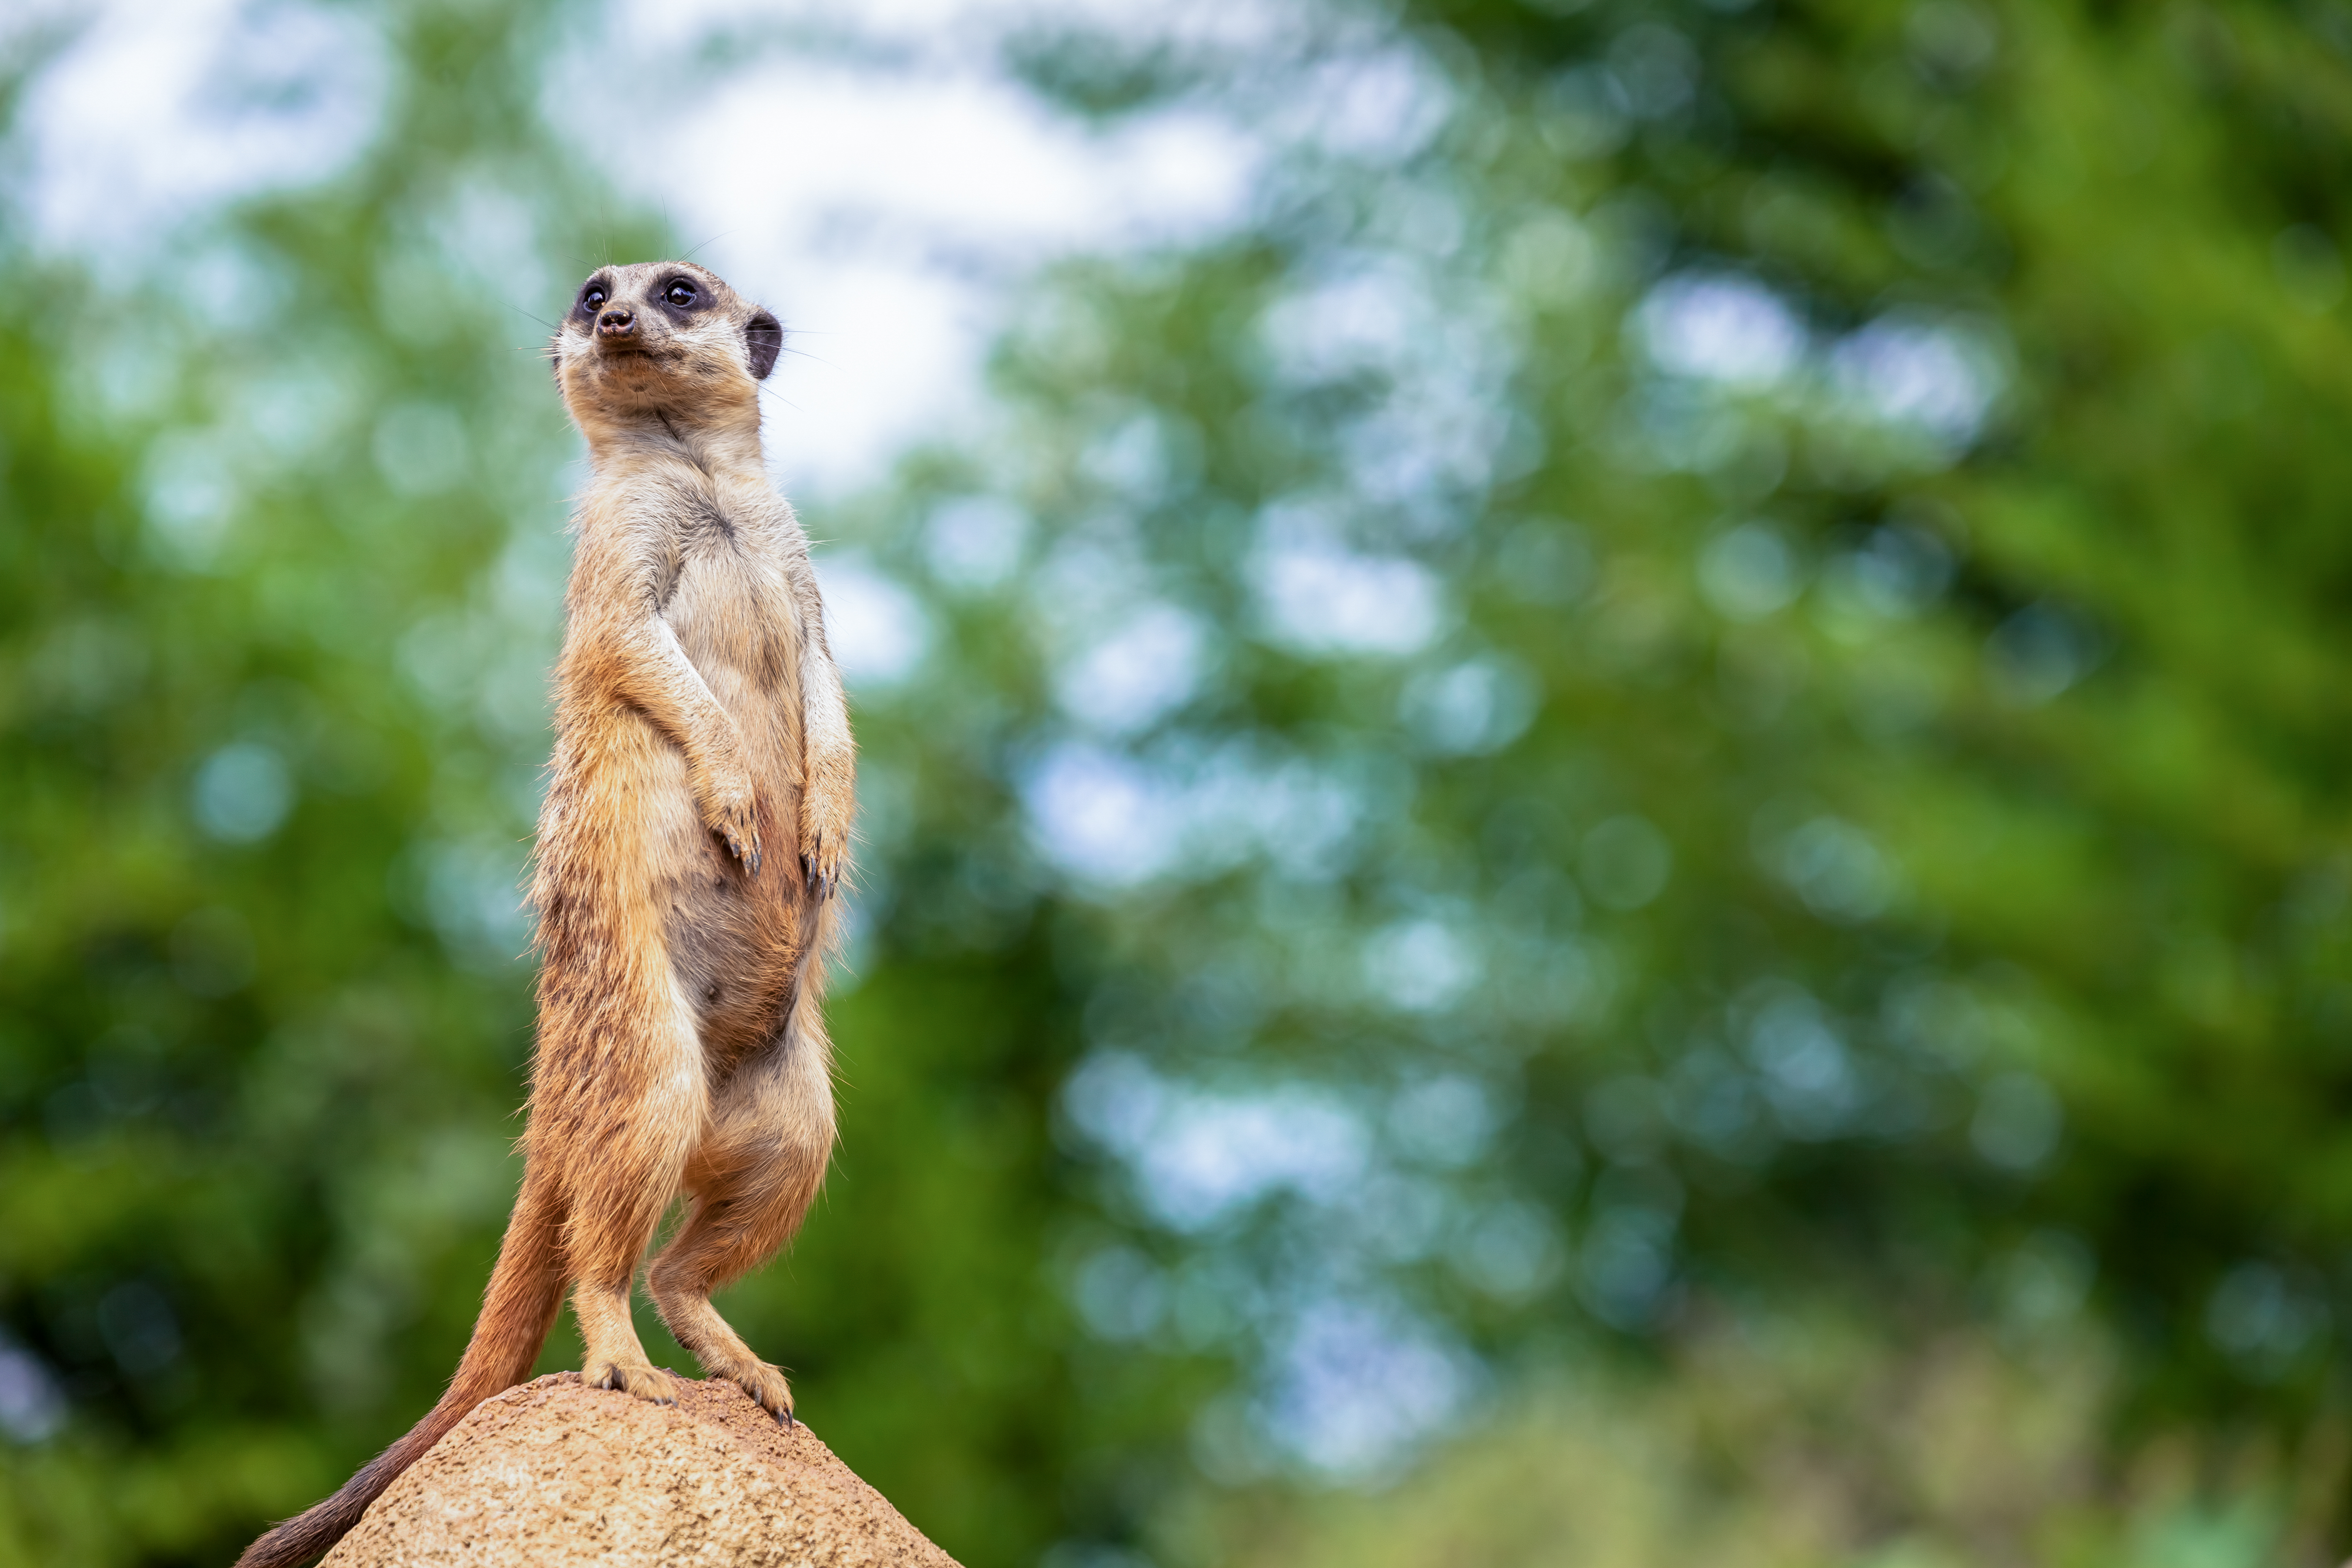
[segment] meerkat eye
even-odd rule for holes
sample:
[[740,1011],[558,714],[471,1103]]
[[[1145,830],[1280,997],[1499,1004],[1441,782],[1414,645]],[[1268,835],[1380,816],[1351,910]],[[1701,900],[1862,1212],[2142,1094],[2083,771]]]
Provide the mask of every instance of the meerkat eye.
[[691,304],[696,297],[696,291],[692,286],[683,281],[676,281],[670,285],[665,296],[668,302],[676,306],[683,307]]
[[603,304],[607,297],[606,291],[600,286],[591,286],[582,295],[582,303],[592,310]]

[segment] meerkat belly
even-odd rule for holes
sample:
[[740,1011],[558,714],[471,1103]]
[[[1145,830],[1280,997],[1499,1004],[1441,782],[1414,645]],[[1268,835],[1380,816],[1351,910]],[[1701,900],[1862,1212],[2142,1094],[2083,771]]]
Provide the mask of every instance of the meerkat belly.
[[776,604],[756,560],[733,550],[690,554],[664,616],[713,696],[732,718],[757,788],[761,868],[753,876],[698,823],[693,843],[660,858],[675,869],[658,891],[664,904],[667,942],[682,993],[696,1012],[705,1046],[725,1062],[766,1043],[781,1026],[805,941],[797,860],[800,780],[797,660],[787,605]]

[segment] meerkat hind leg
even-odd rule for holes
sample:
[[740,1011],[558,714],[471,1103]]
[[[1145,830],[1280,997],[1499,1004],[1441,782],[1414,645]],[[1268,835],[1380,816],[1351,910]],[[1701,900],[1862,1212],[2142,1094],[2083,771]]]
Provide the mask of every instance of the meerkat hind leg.
[[708,1373],[735,1382],[780,1421],[791,1422],[794,1405],[783,1372],[756,1355],[710,1302],[710,1293],[767,1261],[796,1230],[821,1184],[835,1133],[830,1086],[822,1054],[803,1042],[783,1041],[765,1058],[746,1064],[716,1097],[710,1135],[688,1169],[686,1182],[694,1195],[688,1218],[649,1269],[649,1287],[665,1322]]
[[598,1020],[637,1037],[638,1049],[613,1054],[602,1077],[565,1082],[552,1110],[574,1159],[566,1182],[571,1213],[563,1241],[573,1285],[573,1307],[584,1343],[583,1375],[587,1384],[667,1404],[676,1397],[671,1376],[652,1364],[635,1331],[631,1310],[632,1281],[663,1215],[679,1190],[687,1163],[704,1131],[706,1115],[699,1040],[675,997],[647,996],[621,1015]]

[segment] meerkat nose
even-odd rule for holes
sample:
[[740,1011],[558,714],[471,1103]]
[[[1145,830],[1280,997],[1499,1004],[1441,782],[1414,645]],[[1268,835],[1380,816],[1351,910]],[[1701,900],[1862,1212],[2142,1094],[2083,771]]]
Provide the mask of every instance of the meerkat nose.
[[597,320],[597,331],[601,337],[621,337],[630,335],[634,330],[634,313],[625,309],[612,309],[603,312]]

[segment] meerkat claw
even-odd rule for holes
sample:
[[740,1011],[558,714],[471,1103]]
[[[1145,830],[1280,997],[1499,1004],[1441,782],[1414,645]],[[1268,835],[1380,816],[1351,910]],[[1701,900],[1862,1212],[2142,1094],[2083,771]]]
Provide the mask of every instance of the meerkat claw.
[[744,866],[750,874],[756,877],[761,866],[761,849],[756,835],[751,837],[747,844],[745,838],[731,831],[724,831],[723,836],[730,854]]

